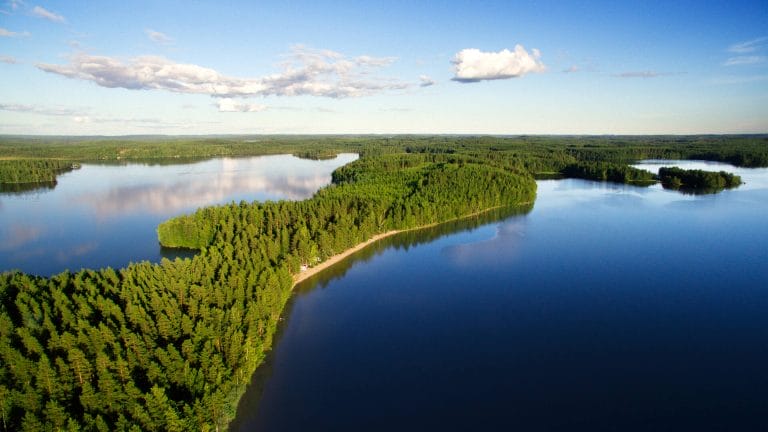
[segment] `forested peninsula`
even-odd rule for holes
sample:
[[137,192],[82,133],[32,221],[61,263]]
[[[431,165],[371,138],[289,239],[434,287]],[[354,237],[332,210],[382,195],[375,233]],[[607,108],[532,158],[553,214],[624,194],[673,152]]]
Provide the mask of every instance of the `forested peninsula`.
[[233,417],[239,399],[272,342],[272,335],[298,274],[380,234],[432,225],[499,207],[515,206],[530,210],[536,197],[535,174],[556,173],[624,182],[643,180],[646,175],[624,168],[632,161],[649,158],[698,158],[702,155],[743,165],[768,166],[768,140],[762,136],[735,137],[673,137],[512,137],[271,137],[180,139],[39,141],[17,138],[0,139],[1,155],[20,160],[60,159],[74,162],[138,160],[165,164],[179,158],[285,153],[320,159],[342,151],[355,151],[361,158],[333,172],[332,184],[305,201],[236,203],[199,209],[195,213],[166,221],[157,228],[162,245],[200,250],[193,258],[136,263],[124,268],[66,272],[47,278],[15,272],[0,273],[0,414],[3,430],[224,430]]
[[79,164],[63,160],[51,159],[13,159],[11,160],[0,160],[0,192],[16,192],[33,189],[40,187],[55,187],[57,181],[56,179],[59,174],[75,169],[79,168]]

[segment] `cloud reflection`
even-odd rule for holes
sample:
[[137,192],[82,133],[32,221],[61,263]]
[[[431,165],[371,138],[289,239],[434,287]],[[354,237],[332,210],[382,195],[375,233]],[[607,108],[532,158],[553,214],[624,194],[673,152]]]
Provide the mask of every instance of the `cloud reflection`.
[[480,241],[447,246],[442,252],[456,265],[464,267],[481,265],[497,266],[501,263],[513,261],[518,254],[520,239],[525,236],[526,224],[524,217],[512,219],[500,224],[496,228],[496,233],[490,238]]
[[73,257],[79,257],[90,253],[98,249],[98,243],[94,241],[83,244],[77,245],[65,251],[58,251],[57,256],[58,262],[63,263],[69,262]]
[[0,250],[7,251],[12,250],[37,240],[44,232],[43,227],[18,224],[13,224],[2,229],[2,242],[0,245]]
[[223,159],[221,172],[189,172],[177,175],[166,181],[135,185],[117,186],[102,192],[83,194],[76,201],[91,206],[99,217],[108,217],[116,215],[147,212],[159,215],[174,215],[183,211],[208,205],[221,204],[232,201],[238,194],[248,201],[255,199],[281,199],[298,200],[308,198],[316,191],[330,182],[330,174],[311,173],[294,175],[277,175],[243,166],[236,160]]

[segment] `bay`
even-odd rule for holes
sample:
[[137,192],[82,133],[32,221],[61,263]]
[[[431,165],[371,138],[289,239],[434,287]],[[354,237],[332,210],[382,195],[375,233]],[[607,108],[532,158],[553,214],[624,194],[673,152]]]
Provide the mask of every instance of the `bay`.
[[[646,188],[572,179],[538,181],[538,198],[531,211],[396,236],[357,254],[330,271],[300,285],[285,314],[273,350],[242,399],[232,429],[237,431],[452,430],[761,430],[768,410],[768,278],[768,171],[707,163],[707,169],[737,172],[747,182],[742,187],[712,195],[686,195],[654,185]],[[663,164],[693,168],[687,160]],[[657,162],[643,163],[655,171]]]
[[163,221],[177,215],[193,212],[200,207],[239,201],[299,200],[308,198],[320,188],[330,183],[332,170],[357,158],[355,154],[342,154],[333,159],[317,161],[282,155],[241,158],[220,158],[203,161],[166,165],[141,163],[109,164],[84,163],[80,169],[58,176],[58,185],[22,193],[0,193],[0,271],[15,269],[34,274],[48,276],[67,269],[75,271],[84,268],[123,267],[130,263],[145,260],[157,262],[164,257],[188,256],[193,252],[161,249],[157,239],[156,228]]

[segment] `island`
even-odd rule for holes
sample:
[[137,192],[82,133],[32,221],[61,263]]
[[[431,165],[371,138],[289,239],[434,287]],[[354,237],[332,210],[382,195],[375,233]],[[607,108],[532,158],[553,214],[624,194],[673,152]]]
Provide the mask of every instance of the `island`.
[[743,183],[740,177],[724,171],[714,172],[699,170],[686,170],[674,167],[663,167],[659,169],[659,177],[664,187],[666,188],[685,191],[693,193],[716,193],[725,189],[729,189],[737,187]]

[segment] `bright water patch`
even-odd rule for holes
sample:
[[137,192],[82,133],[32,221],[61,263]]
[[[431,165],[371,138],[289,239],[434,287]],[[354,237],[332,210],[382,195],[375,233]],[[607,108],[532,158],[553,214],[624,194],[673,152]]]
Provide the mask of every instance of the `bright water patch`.
[[163,256],[175,257],[179,251],[165,251],[158,245],[156,230],[158,224],[171,217],[195,211],[198,207],[242,201],[291,200],[305,199],[330,182],[332,170],[357,158],[354,154],[343,154],[334,159],[315,161],[285,155],[239,158],[219,158],[201,162],[169,165],[129,164],[120,165],[84,164],[81,169],[61,175],[55,188],[21,194],[0,194],[0,271],[17,268],[30,273],[48,275],[67,269],[119,267],[141,260],[159,261]]

